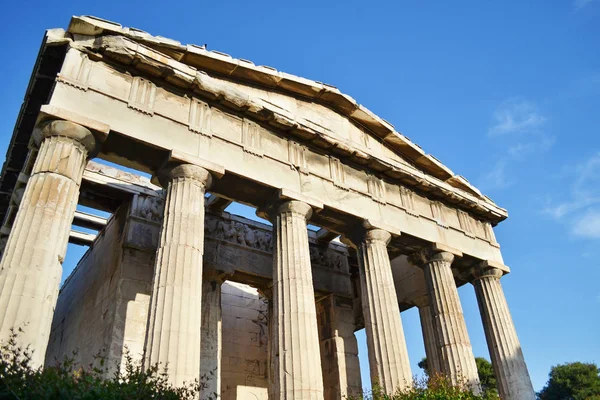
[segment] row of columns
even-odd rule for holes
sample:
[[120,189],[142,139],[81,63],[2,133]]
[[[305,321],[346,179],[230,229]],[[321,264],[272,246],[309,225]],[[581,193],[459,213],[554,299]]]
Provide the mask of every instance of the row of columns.
[[[94,155],[97,146],[93,134],[85,128],[67,121],[51,121],[38,126],[34,136],[40,149],[0,265],[0,339],[6,339],[12,327],[25,327],[19,340],[35,349],[32,361],[36,366],[43,363],[71,223],[77,203],[82,176],[87,160]],[[177,385],[200,378],[202,324],[211,323],[215,318],[202,319],[202,265],[204,226],[204,195],[212,180],[210,172],[195,164],[172,165],[160,172],[159,180],[167,192],[164,217],[156,260],[154,281],[145,351],[145,363],[168,365],[171,383]],[[271,332],[271,378],[270,399],[324,399],[324,394],[307,227],[307,222],[313,211],[311,205],[299,200],[277,200],[263,210],[273,224],[274,238]],[[389,393],[410,387],[412,378],[387,248],[392,234],[383,229],[362,226],[346,238],[358,252],[362,302],[367,338],[371,379]],[[448,375],[459,384],[462,378],[476,393],[480,390],[476,367],[451,267],[454,256],[451,252],[429,249],[410,259],[424,271],[428,294],[419,307],[428,358],[434,371]],[[534,399],[533,391],[516,334],[499,280],[502,271],[489,267],[477,270],[474,283],[502,399]]]

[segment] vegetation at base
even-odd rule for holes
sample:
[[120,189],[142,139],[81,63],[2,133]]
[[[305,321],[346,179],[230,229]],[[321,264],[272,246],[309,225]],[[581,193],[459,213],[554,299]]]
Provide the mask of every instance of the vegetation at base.
[[37,400],[71,399],[86,400],[106,399],[113,400],[181,400],[196,399],[198,391],[202,388],[202,384],[196,382],[180,387],[174,387],[167,382],[168,368],[159,368],[158,364],[147,369],[142,367],[140,362],[135,362],[127,350],[124,354],[124,366],[116,365],[114,373],[110,374],[105,357],[98,355],[93,363],[86,368],[77,364],[72,357],[59,361],[53,366],[43,368],[34,368],[31,364],[32,353],[29,348],[19,347],[17,343],[18,332],[13,331],[8,341],[0,345],[0,399]]
[[[486,359],[482,357],[475,357],[479,380],[480,380],[483,396],[490,399],[497,399],[498,397],[497,383],[492,364]],[[429,378],[430,374],[428,367],[427,358],[425,357],[417,364],[425,373]]]
[[368,400],[485,400],[498,399],[498,397],[491,397],[487,395],[475,395],[464,385],[456,386],[446,377],[437,375],[432,377],[420,379],[415,379],[411,388],[404,391],[399,391],[392,395],[384,393],[379,384],[374,384],[372,392],[364,395],[363,399]]
[[[98,355],[87,368],[81,366],[74,361],[75,356],[58,361],[52,366],[41,368],[34,368],[31,364],[32,353],[29,348],[19,347],[17,339],[19,332],[12,331],[9,341],[0,344],[0,400],[52,400],[65,399],[94,400],[98,399],[121,400],[187,400],[196,399],[198,393],[207,382],[195,382],[179,387],[173,387],[168,381],[168,368],[161,368],[157,364],[147,369],[142,367],[141,363],[134,360],[130,353],[126,350],[123,356],[124,366],[115,365],[114,372],[110,374],[105,357]],[[410,389],[391,395],[384,393],[380,386],[375,383],[372,392],[361,398],[372,400],[497,400],[496,382],[490,362],[482,358],[476,358],[479,376],[484,391],[482,395],[475,395],[463,385],[454,385],[446,376],[429,376],[426,359],[421,360],[418,366],[425,370],[427,377],[422,379],[416,379]],[[538,400],[600,400],[600,368],[592,363],[573,362],[552,367],[547,385],[537,394]],[[217,399],[215,392],[210,398]]]
[[572,362],[552,367],[549,376],[549,380],[546,385],[537,395],[539,400],[600,400],[600,369],[597,365],[590,363]]

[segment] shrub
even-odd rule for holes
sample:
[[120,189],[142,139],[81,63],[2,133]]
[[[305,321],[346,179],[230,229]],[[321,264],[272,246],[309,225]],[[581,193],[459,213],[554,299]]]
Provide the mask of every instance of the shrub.
[[437,375],[432,377],[419,379],[414,379],[413,385],[410,389],[392,394],[385,394],[378,384],[373,384],[373,389],[371,393],[365,394],[364,399],[373,400],[485,400],[497,398],[489,395],[476,395],[462,385],[456,385],[451,382],[450,379],[442,375]]
[[23,348],[18,345],[17,338],[20,331],[12,330],[8,341],[0,345],[0,399],[31,400],[75,399],[88,400],[102,399],[117,400],[179,400],[196,399],[202,386],[198,381],[179,387],[173,387],[167,380],[168,368],[161,368],[156,364],[147,369],[142,367],[141,362],[135,361],[129,352],[125,349],[124,358],[124,367],[117,365],[114,374],[109,374],[105,357],[99,354],[86,369],[74,362],[74,357],[67,357],[46,368],[34,368],[31,364],[31,351],[29,347]]

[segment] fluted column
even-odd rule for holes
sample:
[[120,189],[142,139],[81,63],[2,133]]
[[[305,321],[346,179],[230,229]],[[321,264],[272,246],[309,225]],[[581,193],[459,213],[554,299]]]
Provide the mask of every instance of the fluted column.
[[437,338],[435,334],[434,319],[431,305],[427,296],[424,297],[415,302],[419,310],[420,319],[427,361],[427,371],[430,376],[434,376],[441,373],[440,359]]
[[160,173],[159,180],[167,190],[167,195],[159,245],[156,258],[149,320],[145,351],[145,362],[147,367],[158,363],[168,367],[169,379],[172,384],[180,386],[184,382],[190,382],[200,378],[202,287],[202,260],[204,240],[204,196],[206,188],[211,185],[211,174],[201,167],[189,164],[184,164],[168,168]]
[[71,225],[78,200],[82,176],[87,160],[96,151],[96,142],[90,130],[71,122],[58,120],[43,123],[34,130],[34,139],[40,148],[9,236],[0,266],[0,341],[9,338],[11,328],[22,328],[18,341],[23,347],[30,345],[33,352],[32,365],[43,366],[54,309],[56,304],[62,272],[62,263],[64,259]]
[[437,338],[440,360],[440,371],[447,376],[456,384],[466,383],[476,394],[481,392],[477,369],[464,318],[462,308],[451,268],[455,255],[447,251],[426,250],[419,253],[419,259],[417,264],[423,268],[428,295],[431,303],[435,332]]
[[302,400],[323,399],[323,385],[317,326],[317,320],[306,222],[312,212],[311,206],[301,201],[291,200],[277,205],[268,213],[274,225],[273,304],[271,326],[271,358],[272,380],[270,399]]
[[387,245],[391,239],[391,233],[381,229],[361,229],[349,240],[357,247],[361,288],[361,299],[367,339],[370,373],[372,382],[378,382],[384,392],[390,394],[400,390],[404,390],[412,385],[412,377],[404,333],[392,273],[391,265],[387,249]]
[[497,380],[500,397],[504,400],[522,400],[535,399],[535,395],[519,341],[500,281],[503,271],[497,268],[491,267],[484,263],[474,271],[475,278],[472,283],[474,285],[490,354],[495,375]]
[[362,389],[357,341],[354,334],[355,329],[352,299],[334,295],[330,295],[318,301],[317,306],[319,333],[319,338],[321,342],[321,358],[324,386],[324,400],[341,400],[362,395]]
[[214,276],[203,281],[202,298],[201,353],[201,367],[200,369],[201,377],[200,381],[203,385],[200,394],[200,399],[216,399],[221,397],[221,367],[222,345],[222,321],[221,292],[222,280]]

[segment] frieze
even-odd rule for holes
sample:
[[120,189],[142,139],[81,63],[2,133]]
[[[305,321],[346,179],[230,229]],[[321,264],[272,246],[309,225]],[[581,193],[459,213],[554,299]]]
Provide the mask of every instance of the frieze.
[[310,254],[311,264],[325,267],[335,271],[342,272],[348,272],[347,257],[342,254],[326,249],[320,248],[316,246],[311,246],[309,250]]
[[251,227],[241,222],[233,220],[220,219],[214,216],[206,215],[205,222],[205,236],[217,240],[221,240],[262,251],[271,253],[273,249],[272,234],[268,231]]
[[131,215],[153,222],[159,222],[163,219],[164,205],[164,199],[161,197],[135,195],[131,204]]
[[[223,241],[241,246],[248,247],[271,255],[273,250],[273,237],[270,229],[258,227],[233,219],[224,218],[215,215],[207,214],[205,218],[205,236],[210,239]],[[310,243],[310,256],[312,264],[340,272],[348,272],[347,258],[345,254],[326,247],[320,246],[315,243]]]

